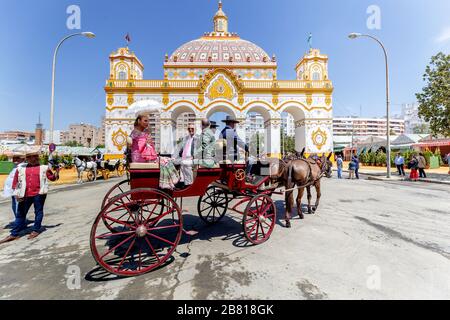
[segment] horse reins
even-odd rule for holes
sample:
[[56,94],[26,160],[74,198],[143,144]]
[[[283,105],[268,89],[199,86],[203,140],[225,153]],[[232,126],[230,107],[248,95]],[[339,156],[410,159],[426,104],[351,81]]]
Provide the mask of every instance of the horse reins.
[[[312,172],[311,163],[305,159],[299,159],[297,160],[302,160],[306,162],[308,164],[309,170],[308,181],[306,184],[288,189],[285,189],[284,192],[287,192],[302,188],[311,186],[313,184],[319,180],[324,176],[325,172],[324,170],[325,166],[325,161],[322,165],[321,163],[322,166],[319,165],[320,159],[316,160],[314,164],[317,164],[320,169],[321,173],[319,174],[317,178],[311,181]],[[288,185],[290,185],[292,181],[292,164],[289,164],[288,175]]]

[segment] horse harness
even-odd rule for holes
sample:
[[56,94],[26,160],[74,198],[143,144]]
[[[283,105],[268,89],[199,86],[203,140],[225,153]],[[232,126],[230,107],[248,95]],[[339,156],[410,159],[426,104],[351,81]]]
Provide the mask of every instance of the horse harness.
[[[301,158],[303,159],[298,159],[296,160],[301,160],[307,163],[309,171],[308,176],[307,182],[303,185],[295,187],[288,189],[285,190],[285,192],[292,191],[296,189],[298,189],[311,186],[312,185],[323,177],[325,173],[324,169],[325,167],[325,161],[323,164],[320,158],[314,160],[313,159],[314,163],[312,163],[306,159]],[[312,169],[311,165],[316,163],[319,167],[321,171],[317,178],[313,179],[312,173]],[[288,175],[288,184],[286,185],[290,186],[292,182],[292,164],[289,164]]]

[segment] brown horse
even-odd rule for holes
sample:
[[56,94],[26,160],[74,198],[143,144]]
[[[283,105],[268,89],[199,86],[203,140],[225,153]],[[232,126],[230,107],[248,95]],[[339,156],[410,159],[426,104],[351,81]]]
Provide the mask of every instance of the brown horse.
[[321,158],[313,159],[313,158],[293,160],[288,162],[280,173],[280,179],[283,183],[285,187],[285,200],[286,206],[285,219],[287,228],[291,227],[290,221],[291,217],[291,213],[293,206],[293,196],[294,188],[298,188],[297,203],[297,211],[300,218],[301,219],[305,218],[302,212],[301,201],[305,188],[307,189],[308,207],[308,213],[313,213],[311,205],[311,186],[314,186],[316,191],[316,202],[314,208],[314,212],[318,208],[321,195],[320,184],[320,180],[325,174],[329,179],[332,175],[332,164],[330,160],[331,154],[326,158],[324,154]]

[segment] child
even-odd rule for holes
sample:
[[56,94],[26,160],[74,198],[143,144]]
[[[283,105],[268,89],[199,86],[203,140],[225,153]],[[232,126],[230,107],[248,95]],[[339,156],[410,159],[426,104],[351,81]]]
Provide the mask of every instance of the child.
[[356,164],[352,159],[349,164],[348,171],[349,171],[349,175],[348,179],[353,179],[355,173],[356,165]]

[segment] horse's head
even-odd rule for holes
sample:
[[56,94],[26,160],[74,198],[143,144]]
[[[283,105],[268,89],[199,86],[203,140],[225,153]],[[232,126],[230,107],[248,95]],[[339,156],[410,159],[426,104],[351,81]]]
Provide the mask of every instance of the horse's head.
[[320,163],[319,165],[321,169],[321,172],[325,174],[327,178],[331,178],[332,176],[332,163],[330,159],[332,155],[332,153],[330,153],[327,158],[324,153],[320,159],[319,157],[318,161],[320,161]]

